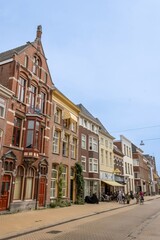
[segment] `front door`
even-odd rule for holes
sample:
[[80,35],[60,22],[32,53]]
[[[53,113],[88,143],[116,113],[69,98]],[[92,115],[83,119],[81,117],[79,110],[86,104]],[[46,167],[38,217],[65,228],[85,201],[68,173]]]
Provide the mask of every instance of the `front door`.
[[45,205],[45,200],[46,186],[46,178],[45,177],[41,177],[39,183],[39,200],[38,198],[39,202],[39,207],[44,207]]
[[4,175],[2,179],[2,186],[1,190],[0,203],[0,211],[3,211],[8,209],[8,201],[9,197],[10,183],[10,176],[8,175]]

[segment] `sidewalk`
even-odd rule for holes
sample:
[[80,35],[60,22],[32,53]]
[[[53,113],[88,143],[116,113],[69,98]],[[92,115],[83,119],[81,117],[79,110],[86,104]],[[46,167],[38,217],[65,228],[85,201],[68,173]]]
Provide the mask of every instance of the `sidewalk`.
[[[135,204],[136,200],[134,199],[133,201],[132,199],[130,204],[120,204],[116,202],[101,202],[97,204],[73,205],[68,207],[60,208],[55,208],[39,210],[35,210],[31,211],[16,213],[12,214],[0,215],[0,239],[4,239],[8,237],[27,232],[34,231],[41,229],[47,228],[47,227],[61,224],[65,222],[74,221],[74,220],[94,215],[98,213],[110,211],[115,209],[124,207],[128,207],[131,205]],[[160,194],[155,196],[147,196],[145,197],[145,201],[153,200],[159,198],[160,198]]]

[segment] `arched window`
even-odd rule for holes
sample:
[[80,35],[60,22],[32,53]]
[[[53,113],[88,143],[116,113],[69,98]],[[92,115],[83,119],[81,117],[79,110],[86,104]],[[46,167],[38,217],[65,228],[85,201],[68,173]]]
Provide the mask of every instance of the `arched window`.
[[26,184],[25,195],[25,199],[32,199],[34,190],[34,182],[35,172],[33,168],[29,168],[27,169],[26,180]]
[[21,102],[25,102],[25,98],[26,84],[26,80],[23,78],[21,76],[18,82],[18,100]]
[[41,77],[40,74],[41,76],[41,67],[40,69],[41,65],[41,62],[38,56],[34,56],[33,61],[33,72],[36,76]]
[[22,166],[18,166],[17,171],[17,175],[15,179],[15,183],[14,194],[13,199],[16,200],[21,200],[22,196],[23,183],[24,177],[24,168]]

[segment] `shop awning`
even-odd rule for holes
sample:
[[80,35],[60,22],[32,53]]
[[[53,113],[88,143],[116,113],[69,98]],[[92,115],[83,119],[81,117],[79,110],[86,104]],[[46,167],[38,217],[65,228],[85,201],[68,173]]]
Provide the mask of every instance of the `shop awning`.
[[77,117],[73,114],[66,110],[63,112],[63,119],[70,119],[76,122],[77,122]]
[[109,185],[117,187],[115,186],[119,187],[117,186],[122,187],[123,187],[125,186],[115,181],[111,181],[103,180],[101,181]]
[[116,168],[113,173],[116,174],[120,174],[122,172],[117,168]]

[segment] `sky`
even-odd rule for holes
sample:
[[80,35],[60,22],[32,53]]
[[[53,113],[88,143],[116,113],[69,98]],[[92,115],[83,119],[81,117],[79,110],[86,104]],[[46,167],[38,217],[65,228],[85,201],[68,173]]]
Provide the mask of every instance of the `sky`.
[[[42,42],[53,82],[58,89],[75,104],[82,103],[90,113],[99,119],[111,135],[117,140],[123,135],[138,147],[144,151],[144,154],[148,154],[156,158],[157,170],[160,174],[160,65],[160,0],[50,0],[25,0],[1,1],[0,14],[0,52],[6,51],[24,44],[28,41],[35,41],[37,26],[42,24]],[[142,139],[145,146],[139,146]]]

